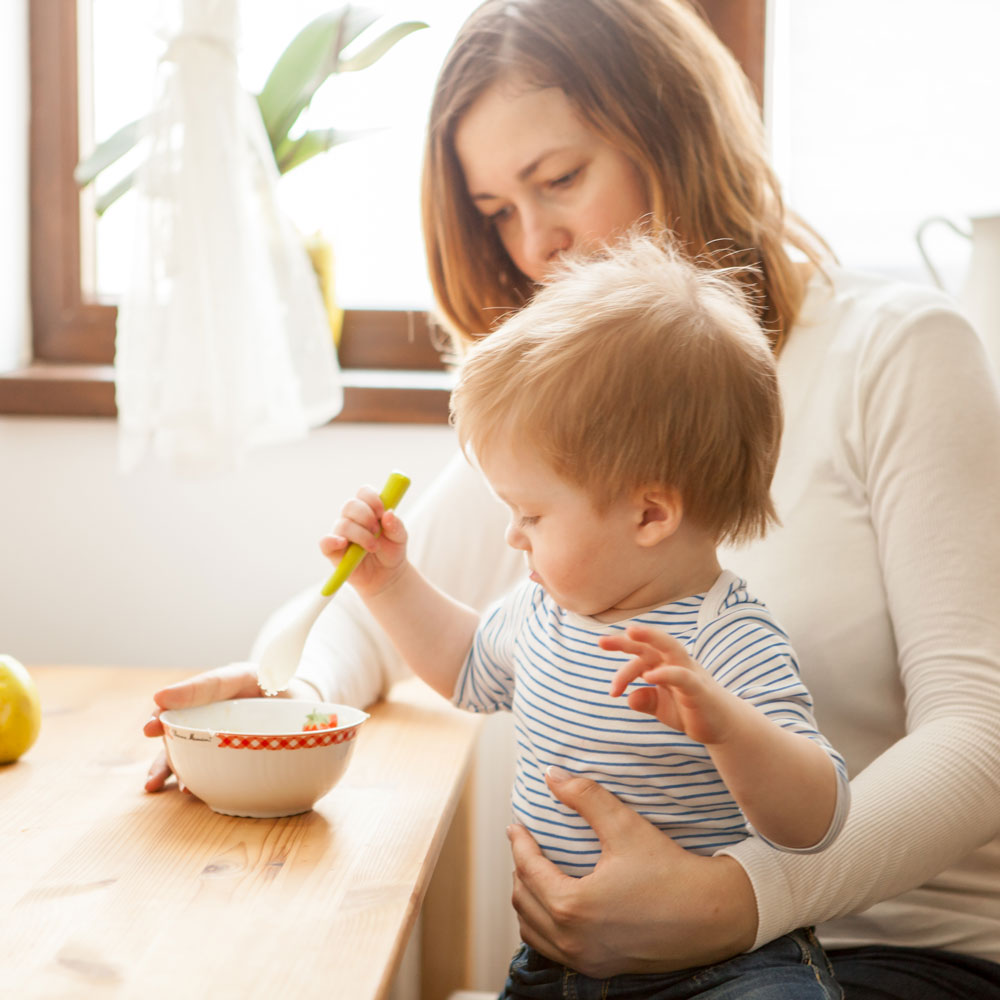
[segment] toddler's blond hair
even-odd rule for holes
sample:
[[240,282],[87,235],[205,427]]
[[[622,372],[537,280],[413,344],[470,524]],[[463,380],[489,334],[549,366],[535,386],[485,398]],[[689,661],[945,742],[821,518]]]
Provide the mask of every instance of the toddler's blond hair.
[[587,492],[599,510],[637,489],[656,485],[678,490],[688,519],[712,532],[717,541],[739,543],[762,535],[777,516],[769,493],[780,442],[782,414],[773,353],[736,278],[724,269],[699,267],[665,239],[633,234],[597,257],[566,260],[557,276],[524,307],[471,349],[464,358],[451,404],[452,417],[465,453],[485,454],[497,434],[513,434],[517,446],[531,446],[563,478]]

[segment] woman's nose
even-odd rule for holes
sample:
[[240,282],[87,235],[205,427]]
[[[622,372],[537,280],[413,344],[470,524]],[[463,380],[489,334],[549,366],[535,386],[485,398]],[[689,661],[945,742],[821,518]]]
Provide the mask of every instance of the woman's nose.
[[529,264],[529,276],[536,280],[543,280],[557,262],[560,256],[572,247],[572,236],[569,228],[560,220],[553,218],[546,213],[538,213],[530,216],[526,221],[523,237],[524,241],[524,255]]

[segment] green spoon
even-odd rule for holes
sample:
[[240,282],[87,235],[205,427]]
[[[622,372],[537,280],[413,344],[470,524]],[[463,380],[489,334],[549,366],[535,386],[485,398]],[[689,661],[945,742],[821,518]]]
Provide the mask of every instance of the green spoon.
[[[366,551],[355,543],[351,543],[332,574],[318,593],[299,611],[295,611],[289,621],[268,640],[257,662],[258,683],[265,694],[272,695],[286,689],[296,671],[306,639],[314,623],[332,597],[365,557]],[[410,478],[395,470],[388,478],[380,494],[380,498],[386,511],[399,505],[410,484]]]
[[[334,571],[321,590],[321,594],[328,597],[333,595],[347,579],[368,553],[359,544],[351,543]],[[388,478],[379,496],[385,510],[391,510],[397,506],[405,494],[410,484],[410,479],[401,472],[394,471]],[[381,533],[381,525],[376,532],[376,537]]]

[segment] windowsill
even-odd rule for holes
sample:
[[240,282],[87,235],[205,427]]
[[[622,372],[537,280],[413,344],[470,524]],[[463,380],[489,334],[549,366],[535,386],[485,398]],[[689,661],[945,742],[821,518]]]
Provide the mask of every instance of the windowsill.
[[[111,417],[116,415],[112,365],[103,365],[35,362],[23,368],[0,374],[0,415]],[[448,419],[448,402],[453,375],[443,371],[349,368],[342,371],[344,406],[334,422],[351,423],[371,422],[383,423],[444,424]]]

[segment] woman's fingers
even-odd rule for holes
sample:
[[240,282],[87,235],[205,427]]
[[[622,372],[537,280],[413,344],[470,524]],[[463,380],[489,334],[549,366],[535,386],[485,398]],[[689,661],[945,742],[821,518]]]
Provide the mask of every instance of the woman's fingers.
[[[163,727],[159,717],[161,711],[191,707],[216,701],[245,697],[258,697],[263,695],[258,683],[255,664],[235,663],[208,671],[164,688],[154,693],[153,697],[156,707],[152,715],[143,726],[143,734],[154,739],[163,735]],[[154,792],[163,788],[171,772],[165,753],[161,752],[155,759],[149,770],[145,784],[146,791]]]
[[159,717],[159,713],[160,709],[155,709],[153,714],[143,727],[143,733],[146,737],[155,738],[163,735],[163,727]]
[[512,886],[512,903],[518,916],[521,937],[527,944],[548,955],[554,955],[557,951],[557,927],[545,904],[534,891],[536,887],[543,899],[550,899],[557,894],[559,882],[572,881],[545,858],[531,834],[521,824],[514,824],[507,829],[514,863]]
[[655,830],[630,807],[600,785],[589,779],[572,775],[555,766],[546,770],[546,783],[554,796],[584,819],[590,825],[600,842],[602,851],[615,850],[621,840],[628,837],[634,829],[636,822]]
[[[570,878],[545,859],[526,830],[515,826],[508,831],[515,860],[513,899],[523,940],[550,957],[591,976],[601,978],[623,971],[644,971],[649,964],[648,949],[662,947],[659,928],[648,926],[647,914],[655,912],[672,885],[674,860],[688,854],[616,797],[592,781],[550,768],[545,777],[552,794],[588,822],[601,841],[601,857],[593,872],[581,878]],[[644,910],[637,903],[648,895],[651,901]]]
[[165,752],[161,751],[154,760],[149,770],[144,787],[145,791],[150,792],[156,792],[162,790],[166,782],[169,778],[172,772],[167,760]]
[[233,698],[261,696],[255,664],[241,662],[210,670],[183,681],[164,688],[154,694],[154,701],[160,710],[185,708]]

